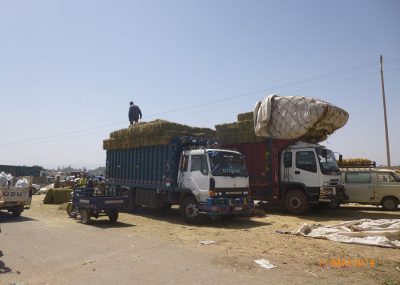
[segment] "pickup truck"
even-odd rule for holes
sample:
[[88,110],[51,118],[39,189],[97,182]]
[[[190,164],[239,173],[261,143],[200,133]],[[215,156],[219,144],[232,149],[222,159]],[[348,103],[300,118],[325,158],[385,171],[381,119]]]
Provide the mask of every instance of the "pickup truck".
[[348,203],[352,203],[367,204],[381,206],[386,210],[392,211],[397,210],[400,202],[400,177],[394,170],[386,169],[380,169],[373,167],[369,168],[341,168],[342,178],[346,193],[349,197]]
[[29,209],[31,204],[33,190],[32,192],[31,177],[24,177],[28,182],[28,186],[24,187],[19,187],[4,185],[0,185],[0,193],[1,191],[0,198],[1,202],[0,203],[0,210],[6,210],[12,213],[12,215],[16,217],[20,216],[24,209]]

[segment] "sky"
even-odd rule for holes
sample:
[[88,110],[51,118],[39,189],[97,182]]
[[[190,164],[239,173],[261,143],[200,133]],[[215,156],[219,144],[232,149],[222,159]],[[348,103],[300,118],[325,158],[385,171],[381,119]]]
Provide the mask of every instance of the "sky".
[[130,100],[139,105],[143,113],[143,121],[163,119],[187,125],[213,128],[217,124],[237,121],[237,114],[252,111],[256,102],[271,94],[286,96],[309,96],[327,101],[349,112],[348,123],[321,143],[346,158],[367,158],[385,166],[387,162],[379,58],[383,54],[383,62],[391,163],[400,166],[400,112],[400,1],[394,0],[340,0],[330,1],[308,0],[297,1],[243,0],[144,0],[140,1],[68,0],[38,0],[34,1],[0,0],[0,120],[2,124],[0,146],[0,164],[15,165],[38,165],[48,168],[67,166],[92,168],[105,165],[105,152],[102,148],[102,142],[112,131],[128,127],[128,110]]

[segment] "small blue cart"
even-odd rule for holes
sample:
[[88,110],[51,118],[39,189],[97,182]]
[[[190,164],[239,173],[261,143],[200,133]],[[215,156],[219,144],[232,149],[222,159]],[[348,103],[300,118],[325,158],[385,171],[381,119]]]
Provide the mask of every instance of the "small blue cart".
[[128,196],[121,196],[116,193],[112,193],[112,195],[94,195],[94,188],[79,187],[75,187],[71,194],[71,200],[68,204],[66,210],[69,216],[75,218],[79,216],[82,223],[85,224],[89,224],[91,221],[91,217],[108,216],[111,223],[115,223],[118,219],[118,215],[119,211],[127,210],[128,206]]

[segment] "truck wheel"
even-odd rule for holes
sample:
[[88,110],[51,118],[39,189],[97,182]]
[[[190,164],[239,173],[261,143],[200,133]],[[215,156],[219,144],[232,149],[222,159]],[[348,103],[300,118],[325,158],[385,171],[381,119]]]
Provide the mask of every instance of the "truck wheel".
[[108,215],[110,222],[115,223],[117,222],[119,215],[117,211],[113,211],[115,212],[110,212]]
[[396,199],[392,197],[388,197],[383,199],[381,204],[384,210],[391,211],[397,210],[398,209],[399,201]]
[[90,222],[90,214],[88,209],[81,209],[80,212],[80,217],[81,223],[85,224],[89,224]]
[[284,200],[285,206],[289,213],[296,214],[303,214],[307,212],[308,212],[309,208],[308,198],[306,194],[302,191],[298,189],[293,189],[295,190],[290,190],[286,195]]
[[17,217],[21,216],[22,210],[20,209],[14,209],[16,210],[12,210],[12,215],[15,217]]
[[180,207],[181,213],[187,223],[192,224],[198,224],[202,221],[200,215],[199,204],[194,196],[189,196],[183,199]]

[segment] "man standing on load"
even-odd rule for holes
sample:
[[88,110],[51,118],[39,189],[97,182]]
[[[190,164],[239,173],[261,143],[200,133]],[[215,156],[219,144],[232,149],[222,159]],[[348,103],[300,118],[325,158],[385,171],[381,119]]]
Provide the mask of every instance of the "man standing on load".
[[133,122],[137,123],[140,117],[141,120],[142,118],[142,114],[140,108],[131,101],[130,104],[129,113],[129,117],[130,125],[134,124],[133,123]]

